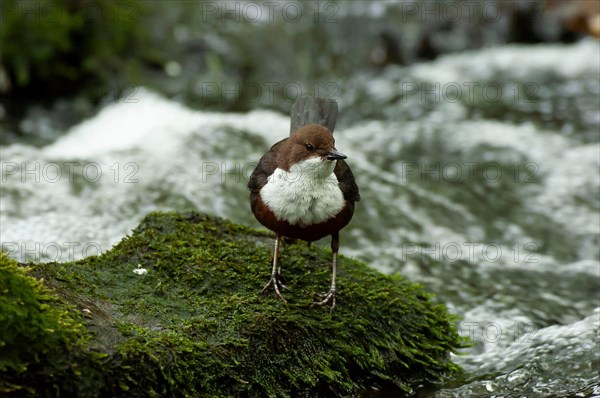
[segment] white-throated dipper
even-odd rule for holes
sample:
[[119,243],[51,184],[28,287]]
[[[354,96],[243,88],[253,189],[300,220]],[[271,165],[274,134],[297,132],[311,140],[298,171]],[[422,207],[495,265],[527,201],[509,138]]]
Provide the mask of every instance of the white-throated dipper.
[[331,247],[333,254],[331,287],[315,305],[323,305],[331,301],[331,310],[336,306],[336,278],[337,256],[339,248],[339,231],[349,223],[353,215],[355,202],[360,200],[359,190],[349,167],[345,161],[346,156],[336,150],[333,134],[338,110],[336,101],[309,97],[300,97],[292,106],[290,136],[274,144],[271,148],[260,160],[249,180],[250,198],[251,208],[258,221],[276,234],[271,277],[263,290],[273,287],[278,298],[286,302],[280,291],[284,286],[281,280],[281,269],[278,263],[279,249],[283,237],[313,242],[331,234]]

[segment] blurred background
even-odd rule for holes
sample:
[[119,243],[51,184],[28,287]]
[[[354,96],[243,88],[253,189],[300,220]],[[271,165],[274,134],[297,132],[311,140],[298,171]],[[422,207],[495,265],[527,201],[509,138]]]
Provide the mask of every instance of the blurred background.
[[0,151],[2,171],[0,198],[0,241],[3,250],[20,261],[68,261],[104,252],[130,232],[144,215],[153,210],[204,211],[259,227],[248,208],[246,182],[260,155],[289,132],[289,108],[301,94],[336,99],[341,107],[336,134],[337,148],[347,154],[363,196],[352,223],[342,233],[341,253],[361,259],[385,273],[398,273],[424,285],[463,319],[458,328],[476,344],[454,359],[467,371],[463,380],[417,393],[421,396],[567,396],[600,397],[599,295],[600,291],[600,2],[595,0],[499,1],[214,1],[4,0],[0,5]]

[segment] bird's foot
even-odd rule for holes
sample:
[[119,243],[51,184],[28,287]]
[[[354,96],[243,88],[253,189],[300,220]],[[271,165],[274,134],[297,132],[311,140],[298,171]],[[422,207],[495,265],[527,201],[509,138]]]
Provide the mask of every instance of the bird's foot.
[[335,307],[336,303],[336,291],[334,287],[333,287],[326,293],[322,294],[318,294],[319,298],[323,299],[320,301],[316,301],[312,303],[312,306],[322,306],[326,304],[331,301],[331,305],[330,312],[331,310],[332,312]]
[[269,281],[263,288],[261,292],[262,295],[268,288],[273,287],[274,290],[277,297],[284,302],[287,303],[287,301],[281,294],[280,290],[287,289],[288,289],[286,285],[283,284],[281,280],[281,276],[280,276],[276,274],[272,275]]

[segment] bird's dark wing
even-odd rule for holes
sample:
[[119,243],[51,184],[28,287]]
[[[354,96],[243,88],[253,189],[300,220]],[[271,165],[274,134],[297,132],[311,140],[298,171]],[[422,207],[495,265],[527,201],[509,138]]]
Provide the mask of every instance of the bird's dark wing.
[[315,124],[325,127],[333,133],[337,119],[338,109],[337,101],[331,99],[315,98],[307,96],[302,96],[293,105],[291,111],[291,122],[290,135],[298,129],[306,125]]
[[260,159],[249,179],[247,186],[252,193],[258,193],[262,187],[266,184],[268,179],[273,173],[277,167],[277,156],[276,151],[279,145],[283,143],[287,138],[280,141],[273,145],[269,151]]
[[352,172],[350,168],[344,160],[338,160],[335,167],[334,172],[338,180],[340,189],[344,195],[344,199],[352,202],[356,202],[360,200],[359,188],[356,183]]

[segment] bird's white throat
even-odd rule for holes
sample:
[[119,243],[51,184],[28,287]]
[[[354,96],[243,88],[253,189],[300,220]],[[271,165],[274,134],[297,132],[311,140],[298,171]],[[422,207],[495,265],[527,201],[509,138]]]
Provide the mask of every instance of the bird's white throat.
[[262,200],[279,219],[287,221],[293,225],[303,226],[323,222],[337,215],[343,209],[345,202],[337,178],[333,172],[336,162],[314,157],[297,163],[291,166],[289,171],[277,168],[260,191]]

